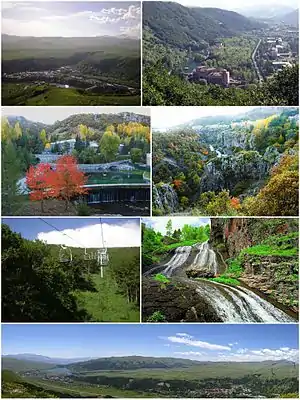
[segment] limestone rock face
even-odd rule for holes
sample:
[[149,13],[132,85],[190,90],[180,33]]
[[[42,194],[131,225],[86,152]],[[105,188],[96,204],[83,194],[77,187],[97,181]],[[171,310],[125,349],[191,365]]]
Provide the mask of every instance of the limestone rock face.
[[186,272],[187,276],[191,278],[212,278],[216,275],[210,271],[209,272],[209,268],[205,268],[199,269],[196,267],[191,267],[186,270]]
[[256,289],[265,294],[270,296],[279,303],[289,307],[297,313],[298,309],[296,302],[293,302],[293,299],[298,299],[298,282],[291,277],[297,276],[298,266],[298,261],[293,257],[265,256],[259,256],[261,257],[247,255],[245,258],[244,267],[244,271],[241,277],[242,281],[246,283],[251,288]]
[[212,159],[204,168],[204,172],[201,178],[200,186],[199,190],[200,194],[209,191],[213,191],[218,192],[224,189],[232,191],[239,182],[247,180],[261,180],[266,178],[269,174],[272,165],[264,159],[265,158],[255,151],[248,151],[246,152],[241,152],[231,156],[224,156]]
[[160,186],[153,186],[153,204],[154,208],[161,210],[163,214],[173,213],[174,212],[178,209],[179,205],[178,195],[171,185],[167,184],[164,184]]

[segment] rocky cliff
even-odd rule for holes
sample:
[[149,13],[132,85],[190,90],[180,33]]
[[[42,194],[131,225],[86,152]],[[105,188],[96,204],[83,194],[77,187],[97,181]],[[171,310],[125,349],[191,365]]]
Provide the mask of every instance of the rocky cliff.
[[[240,281],[270,297],[294,311],[298,310],[298,257],[297,253],[298,243],[298,223],[297,219],[280,219],[224,218],[211,218],[211,235],[210,242],[214,249],[220,253],[226,259],[235,259],[241,270],[238,277]],[[250,249],[248,252],[244,249]]]

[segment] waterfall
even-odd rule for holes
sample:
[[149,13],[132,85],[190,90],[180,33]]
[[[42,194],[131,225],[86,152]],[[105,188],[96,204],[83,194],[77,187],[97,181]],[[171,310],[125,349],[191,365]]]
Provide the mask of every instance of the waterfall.
[[168,263],[164,264],[164,268],[162,272],[166,277],[170,277],[172,276],[174,271],[184,264],[187,260],[191,252],[192,248],[191,246],[182,246],[184,247],[179,247],[175,250],[175,254],[174,255]]
[[190,267],[192,269],[204,269],[204,268],[216,275],[218,272],[218,265],[216,256],[215,252],[211,249],[210,249],[208,241],[204,242],[199,245],[196,245],[196,247],[199,251]]
[[[294,318],[290,316],[283,311],[247,288],[240,286],[233,286],[213,281],[205,280],[195,280],[178,276],[177,279],[188,285],[211,307],[222,321],[226,323],[243,323],[247,322],[272,323],[278,322],[289,323],[295,323]],[[193,260],[186,270],[203,271],[211,272],[216,275],[219,269],[216,254],[210,247],[208,241],[191,246],[178,247],[170,261],[163,265],[157,266],[146,272],[143,276],[150,276],[160,270],[162,274],[169,278],[173,276],[180,268],[185,269],[186,264],[192,253],[192,249],[197,251]]]
[[281,310],[271,304],[248,289],[243,287],[234,287],[215,282],[207,282],[203,281],[198,283],[197,293],[203,297],[209,302],[211,306],[216,312],[223,322],[263,322],[267,323],[278,322],[295,322],[294,319]]

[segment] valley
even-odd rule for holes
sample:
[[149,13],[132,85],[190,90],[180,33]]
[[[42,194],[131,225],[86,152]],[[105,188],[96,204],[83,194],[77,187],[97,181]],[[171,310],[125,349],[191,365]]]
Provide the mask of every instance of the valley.
[[[268,107],[254,108],[244,112],[242,107],[235,110],[235,116],[228,108],[228,114],[221,115],[221,108],[215,108],[204,116],[195,108],[193,113],[194,117],[184,123],[160,129],[159,125],[160,117],[152,115],[153,131],[153,199],[152,208],[154,216],[171,215],[213,215],[231,215],[298,216],[298,141],[299,117],[297,108]],[[165,111],[166,117],[169,111]]]
[[2,66],[2,101],[3,105],[140,105],[140,44],[138,39],[122,37],[108,37],[72,38],[54,37],[50,38],[36,37],[21,37],[6,35],[2,35],[2,53],[3,57]]
[[[232,398],[236,397],[253,398],[277,397],[280,393],[297,393],[297,367],[294,363],[286,361],[278,362],[254,362],[250,363],[230,362],[202,362],[177,358],[133,357],[125,357],[103,358],[67,365],[63,368],[49,364],[34,370],[30,370],[30,362],[28,362],[28,370],[20,372],[10,372],[5,369],[7,363],[9,366],[10,358],[3,357],[3,365],[4,371],[2,385],[2,397],[23,397],[25,390],[34,397],[56,397],[65,398],[69,397],[82,398],[94,397],[99,398],[137,397],[141,398],[154,397],[193,398],[197,397],[206,398],[214,397],[221,398]],[[105,370],[108,365],[110,370]],[[122,366],[127,368],[122,370]]]
[[[282,21],[248,18],[236,12],[216,8],[186,7],[174,1],[169,3],[158,2],[145,4],[143,16],[143,105],[184,105],[188,106],[223,105],[298,105],[297,87],[299,54],[298,47],[298,27]],[[283,90],[283,81],[289,86]],[[177,21],[178,26],[174,28],[173,21]]]
[[257,322],[274,323],[279,322],[292,323],[298,320],[298,224],[296,219],[262,219],[230,218],[226,219],[210,218],[210,225],[195,225],[195,218],[186,218],[180,229],[172,229],[173,223],[178,225],[180,218],[168,219],[165,235],[150,226],[155,223],[156,218],[144,219],[142,238],[143,270],[142,304],[143,322],[198,322],[253,323]]

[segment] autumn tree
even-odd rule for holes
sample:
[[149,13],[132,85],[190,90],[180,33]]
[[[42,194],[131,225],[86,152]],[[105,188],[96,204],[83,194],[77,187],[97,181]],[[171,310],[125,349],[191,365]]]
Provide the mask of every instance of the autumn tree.
[[30,166],[28,171],[26,174],[26,184],[30,191],[30,195],[29,193],[30,200],[35,201],[41,201],[41,209],[44,213],[44,201],[50,197],[52,197],[51,184],[53,180],[55,172],[50,168],[52,167],[48,164],[41,163],[36,166]]
[[47,135],[45,129],[43,129],[40,133],[40,138],[43,143],[44,147],[46,145],[47,141]]
[[299,184],[298,161],[298,155],[285,155],[280,162],[272,171],[272,175],[269,181],[265,187],[261,189],[257,196],[247,198],[243,204],[243,208],[248,215],[281,216],[294,216],[298,215],[299,209],[299,201],[298,196]]
[[56,168],[55,173],[51,175],[50,185],[51,189],[51,197],[62,199],[66,202],[66,211],[70,203],[70,200],[74,197],[88,193],[88,189],[83,186],[87,183],[87,179],[83,172],[79,170],[76,160],[73,156],[66,155],[59,158],[56,163]]

